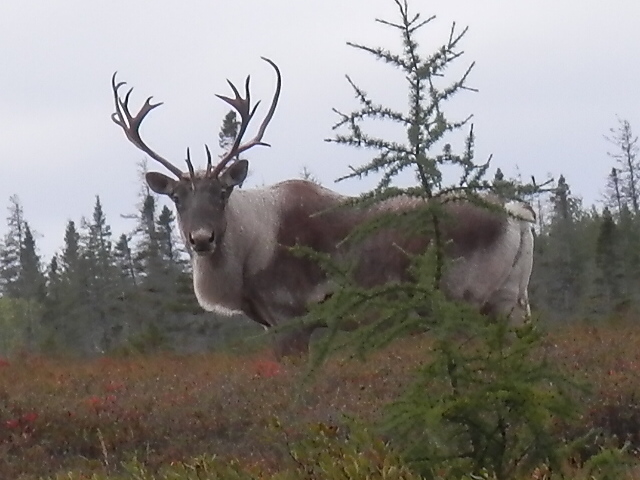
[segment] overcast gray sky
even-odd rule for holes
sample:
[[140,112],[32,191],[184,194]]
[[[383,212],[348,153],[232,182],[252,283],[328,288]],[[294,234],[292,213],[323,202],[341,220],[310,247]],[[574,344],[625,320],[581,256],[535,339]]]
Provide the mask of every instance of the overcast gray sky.
[[[272,69],[258,58],[268,56],[280,66],[284,78],[281,102],[265,137],[273,146],[250,151],[251,177],[245,188],[297,176],[305,165],[326,185],[345,193],[357,193],[365,187],[357,182],[334,184],[333,180],[347,171],[347,165],[365,162],[366,156],[348,148],[324,142],[336,118],[332,106],[346,111],[356,105],[344,75],[348,74],[375,99],[403,109],[407,94],[400,74],[368,55],[346,46],[347,41],[392,48],[400,45],[397,33],[374,22],[375,17],[397,20],[393,0],[236,0],[232,1],[6,0],[0,3],[0,234],[5,234],[5,208],[12,193],[20,196],[28,222],[40,233],[39,248],[47,258],[62,245],[66,221],[90,215],[96,194],[100,195],[115,237],[134,226],[119,215],[133,213],[140,186],[136,164],[145,156],[129,143],[109,117],[113,110],[110,79],[114,70],[135,89],[131,103],[137,108],[148,94],[165,103],[144,121],[142,136],[156,150],[182,167],[185,149],[189,145],[202,166],[204,142],[216,147],[220,121],[228,109],[213,93],[228,93],[227,78],[241,85],[246,74],[252,74],[253,98],[270,99],[274,81]],[[599,200],[612,161],[605,155],[611,146],[602,138],[621,116],[640,132],[639,2],[632,0],[601,2],[542,0],[534,2],[496,0],[412,0],[413,9],[438,18],[418,39],[427,54],[445,40],[452,21],[471,28],[462,43],[465,53],[457,68],[477,62],[469,81],[480,93],[462,93],[448,109],[454,117],[473,114],[477,140],[476,159],[483,160],[493,153],[493,167],[500,167],[510,176],[520,172],[540,178],[564,173],[573,189],[589,203]]]

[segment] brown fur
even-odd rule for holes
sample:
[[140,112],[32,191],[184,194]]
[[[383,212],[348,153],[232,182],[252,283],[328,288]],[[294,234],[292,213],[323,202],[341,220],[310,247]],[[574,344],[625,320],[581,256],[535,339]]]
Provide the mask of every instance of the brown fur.
[[[272,260],[267,267],[256,274],[245,277],[245,313],[261,323],[272,326],[282,322],[282,317],[289,318],[304,315],[310,303],[319,302],[331,294],[331,288],[323,271],[313,260],[294,255],[289,248],[297,245],[309,247],[316,251],[329,254],[338,259],[350,258],[358,260],[354,279],[363,286],[369,287],[391,281],[407,280],[411,255],[423,252],[431,240],[430,236],[404,233],[396,228],[383,228],[359,245],[344,241],[356,227],[380,214],[387,213],[400,215],[404,213],[412,214],[425,205],[422,200],[395,198],[365,210],[360,207],[340,207],[346,198],[312,183],[303,181],[289,181],[278,185],[282,195],[279,227],[277,231],[277,247]],[[473,253],[489,248],[501,237],[507,225],[507,216],[464,201],[451,201],[444,205],[441,227],[448,255],[457,258],[471,257]],[[287,342],[301,343],[299,335],[307,338],[310,330],[288,337]],[[287,292],[287,298],[275,309],[277,290]],[[465,289],[462,300],[473,301],[475,296]],[[286,351],[291,345],[284,344],[281,351]]]

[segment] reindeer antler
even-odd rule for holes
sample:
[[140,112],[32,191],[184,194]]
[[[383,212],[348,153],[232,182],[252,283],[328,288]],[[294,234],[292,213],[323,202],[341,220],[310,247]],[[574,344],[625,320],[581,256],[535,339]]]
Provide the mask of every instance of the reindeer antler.
[[[276,64],[268,58],[261,57],[275,69],[277,77],[277,84],[270,108],[255,137],[247,143],[240,144],[250,122],[253,117],[260,102],[251,108],[249,85],[251,76],[247,76],[245,83],[245,99],[241,96],[233,83],[227,80],[236,98],[216,95],[234,108],[240,114],[241,124],[237,135],[232,146],[216,166],[212,169],[211,153],[205,144],[207,156],[207,176],[217,177],[232,158],[257,145],[270,146],[261,140],[275,112],[281,89],[281,74]],[[114,96],[115,110],[111,117],[114,122],[122,128],[127,138],[138,148],[160,163],[180,179],[185,178],[185,173],[177,167],[151,149],[142,139],[139,132],[140,125],[149,112],[163,103],[151,104],[152,97],[148,97],[139,111],[136,115],[132,115],[129,110],[129,101],[133,88],[129,89],[122,100],[119,95],[119,89],[127,83],[125,82],[116,83],[116,71],[112,77],[112,87]],[[194,172],[189,153],[187,148],[187,164],[190,176],[194,178]]]
[[240,114],[241,124],[233,144],[229,151],[225,154],[217,165],[211,171],[211,166],[210,155],[208,158],[207,171],[207,175],[214,177],[219,175],[231,159],[238,156],[241,153],[257,145],[270,146],[269,144],[261,141],[265,131],[275,112],[281,89],[281,74],[276,64],[268,58],[260,57],[273,67],[276,72],[277,78],[276,90],[274,94],[270,108],[259,129],[255,137],[248,142],[241,144],[242,139],[252,118],[255,113],[260,101],[257,102],[255,106],[251,109],[249,83],[250,85],[250,76],[247,76],[245,83],[245,98],[242,98],[237,89],[231,81],[227,80],[236,98],[232,98],[220,95],[215,95],[230,105]]
[[164,166],[179,178],[183,178],[183,172],[169,161],[162,157],[147,146],[145,142],[140,138],[139,128],[146,115],[155,108],[163,104],[161,103],[151,104],[152,97],[148,97],[138,113],[134,116],[130,113],[128,104],[133,88],[129,89],[124,98],[124,100],[119,97],[118,90],[127,83],[123,82],[116,83],[116,79],[117,71],[112,75],[112,87],[114,95],[115,111],[111,116],[112,120],[123,129],[124,133],[131,143]]

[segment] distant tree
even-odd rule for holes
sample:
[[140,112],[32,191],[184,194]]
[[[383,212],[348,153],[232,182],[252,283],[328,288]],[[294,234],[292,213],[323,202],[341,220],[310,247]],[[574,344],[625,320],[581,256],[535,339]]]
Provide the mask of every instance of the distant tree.
[[492,181],[492,186],[494,191],[505,198],[512,198],[516,197],[517,187],[516,183],[514,181],[508,180],[505,178],[504,174],[500,168],[497,168],[496,172]]
[[32,324],[28,321],[39,313],[39,305],[27,300],[5,296],[0,296],[0,355],[7,356],[22,350],[33,348],[31,336],[35,333],[29,328]]
[[46,279],[44,275],[39,255],[38,254],[35,240],[31,231],[29,224],[25,221],[24,228],[24,235],[20,258],[20,298],[27,301],[26,336],[26,346],[31,350],[35,349],[39,340],[43,310],[43,306],[46,299]]
[[65,230],[64,243],[63,248],[58,260],[60,273],[59,274],[61,282],[65,285],[65,300],[70,308],[72,305],[79,306],[83,301],[88,303],[86,299],[87,290],[88,274],[86,270],[87,265],[83,258],[80,242],[80,234],[77,229],[74,221],[69,220]]
[[237,135],[240,123],[237,119],[236,110],[231,110],[224,116],[223,120],[219,134],[219,145],[221,149],[225,150],[229,148],[233,143]]
[[69,220],[65,229],[64,244],[61,256],[61,266],[65,275],[68,277],[74,277],[80,269],[81,254],[80,249],[80,235],[73,220]]
[[608,152],[608,155],[615,160],[618,166],[614,188],[618,187],[617,183],[620,182],[620,186],[618,195],[623,197],[627,201],[635,216],[640,212],[640,160],[638,157],[639,146],[638,145],[638,136],[634,135],[630,124],[628,120],[618,118],[618,128],[610,128],[610,136],[604,137],[617,148],[612,152]]
[[570,188],[564,176],[560,175],[555,189],[551,197],[551,201],[553,208],[553,216],[556,222],[556,223],[567,222],[574,221],[579,204],[578,198],[572,197]]
[[570,187],[562,174],[558,180],[555,189],[550,196],[551,214],[546,235],[537,238],[535,247],[536,253],[535,266],[531,282],[531,301],[556,319],[564,319],[580,314],[579,308],[588,288],[587,269],[589,254],[594,249],[590,236],[585,234],[585,216],[580,199],[572,195]]
[[168,263],[176,263],[178,256],[178,252],[176,248],[173,236],[173,227],[175,220],[174,213],[165,205],[162,209],[157,221],[157,229],[159,243],[160,255],[165,258]]
[[58,258],[58,254],[54,254],[51,259],[46,272],[47,299],[47,303],[58,305],[60,299],[61,277],[61,273]]
[[131,238],[128,234],[121,234],[114,247],[113,253],[116,279],[116,288],[115,297],[117,306],[113,313],[119,317],[119,324],[122,328],[121,343],[126,344],[139,322],[140,312],[143,307],[139,302],[139,281],[138,277],[139,273],[136,268],[135,255],[130,244]]
[[74,221],[68,220],[65,230],[64,242],[61,252],[55,256],[49,268],[47,324],[47,348],[84,353],[91,351],[90,339],[96,327],[93,321],[92,303],[90,297],[90,287],[88,262],[84,255],[81,243],[81,237]]
[[622,299],[623,282],[624,281],[620,255],[621,250],[619,230],[609,209],[605,207],[603,211],[596,246],[596,255],[595,259],[598,270],[596,280],[597,291],[602,298],[602,302],[605,312],[610,313],[619,303]]
[[64,285],[62,279],[62,274],[59,262],[59,254],[55,253],[52,257],[46,270],[46,297],[44,303],[42,323],[42,335],[40,346],[43,350],[49,353],[57,352],[63,345],[62,339],[60,334],[62,319],[68,312],[66,312],[63,305],[64,291]]
[[169,289],[166,296],[167,301],[166,308],[175,314],[201,312],[201,309],[197,303],[193,289],[191,277],[189,270],[190,266],[186,252],[179,248],[174,238],[174,231],[175,217],[169,208],[164,206],[157,220],[157,224],[160,252],[164,265],[165,284]]
[[88,254],[93,256],[94,264],[97,269],[95,273],[104,274],[108,274],[112,263],[111,258],[112,250],[111,235],[112,237],[111,228],[107,223],[99,196],[96,196],[92,217],[92,221],[85,226],[88,228],[88,235],[85,240],[87,244],[86,250]]
[[136,260],[138,272],[144,277],[144,281],[148,288],[155,288],[151,286],[158,278],[162,274],[163,266],[160,249],[159,235],[156,225],[156,200],[154,196],[147,192],[143,199],[140,213],[138,219],[138,225],[136,230],[139,240],[136,251]]
[[[240,123],[237,118],[236,110],[230,110],[223,119],[219,134],[219,146],[224,151],[228,150],[233,144],[239,131]],[[235,160],[239,159],[241,157],[236,157]],[[242,184],[238,185],[241,189]]]
[[622,195],[620,180],[618,176],[618,170],[613,166],[607,179],[604,198],[605,204],[609,210],[615,212],[615,216],[619,217],[622,211],[623,206],[626,202]]
[[0,282],[2,295],[8,299],[21,300],[19,308],[12,310],[14,314],[15,325],[22,329],[23,346],[28,349],[35,348],[41,327],[42,315],[42,308],[46,293],[45,286],[45,279],[37,249],[36,242],[29,225],[24,218],[23,209],[18,197],[14,195],[10,197],[9,214],[7,221],[8,231],[5,236],[0,255]]
[[619,217],[618,228],[620,240],[619,244],[623,260],[624,283],[627,297],[635,306],[640,306],[640,219],[632,213],[629,206],[623,203],[623,207]]
[[40,257],[37,251],[36,243],[29,225],[26,221],[23,228],[24,235],[20,253],[20,297],[40,302],[44,301],[46,294],[46,279],[43,272]]
[[24,215],[22,206],[17,195],[14,195],[9,198],[9,215],[7,219],[8,232],[4,236],[0,253],[0,291],[3,295],[18,298],[20,297],[21,254],[24,241]]
[[24,236],[20,250],[19,298],[25,300],[25,345],[27,349],[32,350],[37,347],[41,339],[41,334],[43,307],[46,297],[46,280],[42,268],[39,255],[37,251],[36,243],[28,223],[25,221],[23,226]]
[[126,290],[130,290],[137,286],[137,277],[133,255],[130,245],[130,237],[126,234],[122,233],[114,247],[114,256],[116,267],[120,276],[121,282]]
[[91,305],[92,316],[94,323],[93,347],[99,351],[107,351],[111,349],[117,335],[121,332],[122,328],[117,319],[112,315],[118,291],[117,278],[112,248],[111,229],[107,222],[99,196],[96,196],[92,217],[89,221],[83,220],[83,232],[81,239],[83,244],[82,258],[86,265],[88,277],[88,299]]
[[144,342],[153,344],[143,347],[158,346],[165,342],[166,326],[167,321],[166,303],[171,300],[172,281],[167,275],[167,266],[162,255],[160,237],[157,226],[156,199],[148,190],[144,189],[142,193],[142,200],[137,219],[136,234],[137,240],[134,257],[135,271],[138,279],[136,301],[139,307],[134,330],[138,339],[145,338]]

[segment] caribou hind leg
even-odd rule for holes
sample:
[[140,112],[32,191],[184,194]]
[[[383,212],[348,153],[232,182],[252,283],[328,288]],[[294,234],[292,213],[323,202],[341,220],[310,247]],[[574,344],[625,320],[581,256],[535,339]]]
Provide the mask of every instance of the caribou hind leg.
[[313,333],[317,327],[312,326],[303,328],[297,327],[283,330],[275,333],[274,344],[275,355],[278,360],[286,358],[307,358],[309,353],[310,340]]

